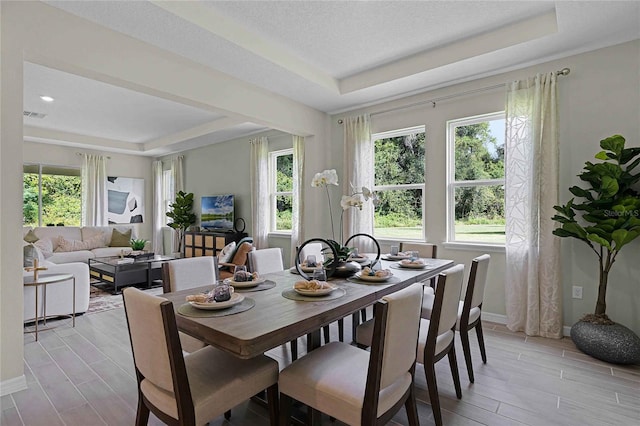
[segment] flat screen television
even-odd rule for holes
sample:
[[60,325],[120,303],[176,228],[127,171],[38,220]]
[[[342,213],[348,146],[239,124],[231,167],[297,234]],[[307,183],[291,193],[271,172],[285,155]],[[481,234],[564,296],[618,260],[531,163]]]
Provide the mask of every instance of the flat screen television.
[[201,199],[201,227],[206,229],[213,230],[227,231],[233,229],[234,217],[234,195],[229,194],[225,195],[203,196]]

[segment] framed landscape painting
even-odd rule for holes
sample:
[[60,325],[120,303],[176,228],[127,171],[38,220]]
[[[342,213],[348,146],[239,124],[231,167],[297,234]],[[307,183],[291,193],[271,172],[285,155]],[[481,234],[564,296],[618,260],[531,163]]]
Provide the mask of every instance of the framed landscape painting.
[[138,178],[115,177],[109,176],[107,180],[108,204],[108,211],[107,218],[109,224],[143,223],[144,215],[144,179]]

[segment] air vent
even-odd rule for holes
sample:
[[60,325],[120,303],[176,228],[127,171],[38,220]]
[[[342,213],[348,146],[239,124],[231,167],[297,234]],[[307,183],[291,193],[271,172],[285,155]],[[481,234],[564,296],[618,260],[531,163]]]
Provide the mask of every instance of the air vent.
[[46,114],[42,113],[27,111],[23,111],[24,118],[25,117],[34,118],[38,119],[42,119],[46,117]]

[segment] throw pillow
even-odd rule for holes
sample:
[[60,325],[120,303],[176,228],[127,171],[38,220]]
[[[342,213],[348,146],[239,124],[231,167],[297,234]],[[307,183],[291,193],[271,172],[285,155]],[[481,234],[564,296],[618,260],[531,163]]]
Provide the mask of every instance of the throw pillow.
[[109,245],[111,247],[130,247],[130,243],[132,232],[131,228],[123,233],[117,230],[118,229],[113,229],[111,239]]
[[52,240],[48,238],[43,238],[45,239],[40,239],[34,243],[33,244],[35,247],[39,249],[44,257],[44,258],[48,258],[52,256],[53,254],[53,244]]
[[232,263],[235,265],[245,265],[247,262],[247,257],[249,252],[253,250],[253,246],[250,242],[245,242],[240,244],[237,249],[233,258]]
[[231,259],[231,257],[235,251],[236,246],[236,242],[232,240],[232,242],[228,244],[222,249],[218,255],[218,263],[228,263]]
[[33,229],[30,229],[27,234],[23,237],[24,241],[28,242],[29,243],[34,243],[40,239],[36,236],[36,235]]
[[90,250],[94,248],[103,247],[104,239],[102,235],[97,235],[85,241],[73,240],[66,240],[63,236],[59,236],[57,242],[58,242],[58,246],[54,252],[67,252],[85,250]]
[[29,267],[33,266],[33,263],[34,259],[39,259],[38,251],[34,245],[32,244],[28,244],[23,246],[23,266],[25,267]]

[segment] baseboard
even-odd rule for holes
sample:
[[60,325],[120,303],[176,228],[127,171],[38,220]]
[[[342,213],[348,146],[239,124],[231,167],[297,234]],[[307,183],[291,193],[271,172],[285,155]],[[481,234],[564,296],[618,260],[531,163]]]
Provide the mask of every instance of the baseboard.
[[23,375],[10,379],[0,382],[0,396],[4,396],[13,393],[23,390],[27,389],[26,377],[23,373]]
[[[483,311],[482,314],[482,319],[487,321],[505,325],[507,324],[507,319],[506,315],[491,313]],[[571,326],[563,326],[563,335],[567,337],[570,336],[570,332]]]

